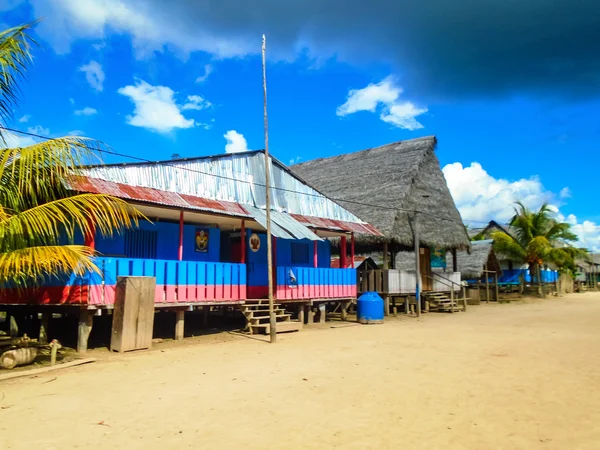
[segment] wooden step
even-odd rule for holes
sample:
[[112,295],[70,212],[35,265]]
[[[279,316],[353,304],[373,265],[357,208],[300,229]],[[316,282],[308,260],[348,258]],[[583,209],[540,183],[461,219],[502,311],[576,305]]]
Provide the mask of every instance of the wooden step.
[[[277,322],[276,329],[277,334],[282,333],[298,331],[302,329],[302,324],[297,321],[288,321],[286,322]],[[252,333],[259,333],[270,334],[270,323],[251,325]]]
[[[271,318],[268,316],[260,316],[258,317],[253,317],[248,319],[248,321],[252,324],[264,322],[268,322]],[[291,314],[287,314],[283,315],[275,316],[275,318],[277,322],[290,321],[291,319]]]

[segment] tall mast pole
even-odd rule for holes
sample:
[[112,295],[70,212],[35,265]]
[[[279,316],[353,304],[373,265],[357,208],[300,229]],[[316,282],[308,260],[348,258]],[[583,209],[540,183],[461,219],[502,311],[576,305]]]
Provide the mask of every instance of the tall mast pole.
[[273,264],[272,245],[271,222],[270,194],[270,163],[268,139],[267,95],[266,72],[266,37],[263,33],[262,40],[262,58],[263,80],[264,114],[264,126],[265,148],[264,154],[265,160],[265,173],[266,178],[265,183],[266,197],[265,201],[266,205],[267,235],[267,254],[268,276],[268,289],[270,328],[270,343],[276,343],[276,321],[274,313],[273,276]]

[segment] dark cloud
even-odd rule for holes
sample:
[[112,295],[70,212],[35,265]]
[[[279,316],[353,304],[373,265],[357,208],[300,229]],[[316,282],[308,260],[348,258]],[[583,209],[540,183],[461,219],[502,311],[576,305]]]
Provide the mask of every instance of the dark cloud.
[[291,58],[303,45],[308,46],[310,55],[321,58],[332,56],[354,63],[385,61],[391,63],[405,88],[413,95],[442,98],[520,93],[560,97],[597,95],[600,91],[600,2],[596,0],[364,0],[329,1],[325,0],[169,0],[123,0],[158,20],[168,36],[176,32],[189,35],[190,40],[211,38],[234,45],[246,53],[250,42],[256,42],[261,33],[267,33],[271,49],[279,56]]

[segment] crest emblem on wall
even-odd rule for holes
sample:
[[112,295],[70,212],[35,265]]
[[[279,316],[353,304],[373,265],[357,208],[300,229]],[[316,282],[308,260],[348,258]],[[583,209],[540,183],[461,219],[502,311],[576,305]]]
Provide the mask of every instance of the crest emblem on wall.
[[253,252],[257,252],[260,248],[260,239],[258,235],[254,233],[250,236],[249,242],[250,248]]
[[196,231],[195,244],[195,252],[208,252],[209,234],[208,230],[201,229]]

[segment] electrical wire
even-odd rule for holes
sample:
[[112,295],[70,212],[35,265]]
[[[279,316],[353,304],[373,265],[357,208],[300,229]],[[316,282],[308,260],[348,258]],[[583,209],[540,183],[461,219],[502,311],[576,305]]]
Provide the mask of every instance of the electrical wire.
[[[332,201],[338,203],[346,203],[364,206],[381,209],[412,213],[424,214],[433,218],[455,222],[453,219],[441,216],[437,216],[423,211],[379,205],[357,201],[328,197],[320,193],[316,194],[298,191],[279,187],[271,186],[271,189],[290,193],[315,197]],[[181,170],[196,173],[239,183],[245,183],[256,186],[266,188],[266,184],[253,181],[243,180],[190,168],[176,165],[167,161],[159,162],[164,166],[171,167],[177,170]],[[86,149],[120,157],[127,158],[140,162],[154,164],[158,161],[153,161],[148,159],[113,151],[111,150],[83,145]],[[0,129],[19,134],[36,138],[50,141],[58,139],[31,132],[16,129],[0,125]],[[464,222],[486,224],[490,222],[479,221],[466,219],[462,219]]]

